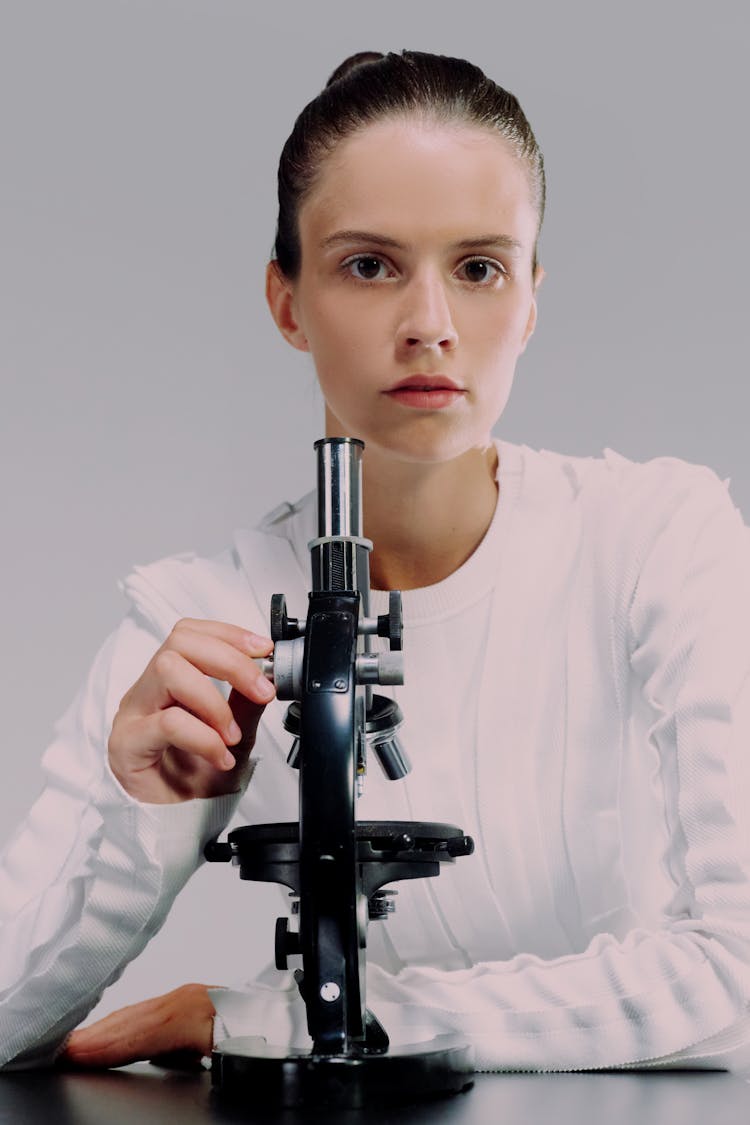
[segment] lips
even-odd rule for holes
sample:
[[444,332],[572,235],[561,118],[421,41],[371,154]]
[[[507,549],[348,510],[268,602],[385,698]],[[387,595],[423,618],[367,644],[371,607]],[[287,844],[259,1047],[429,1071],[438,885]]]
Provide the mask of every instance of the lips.
[[419,410],[442,410],[455,404],[463,399],[466,391],[445,375],[434,375],[416,374],[407,377],[397,383],[386,392],[387,397],[403,406]]
[[445,375],[439,374],[430,375],[418,373],[411,375],[392,386],[387,393],[391,393],[403,390],[412,390],[435,391],[442,390],[462,392],[462,388],[456,383]]

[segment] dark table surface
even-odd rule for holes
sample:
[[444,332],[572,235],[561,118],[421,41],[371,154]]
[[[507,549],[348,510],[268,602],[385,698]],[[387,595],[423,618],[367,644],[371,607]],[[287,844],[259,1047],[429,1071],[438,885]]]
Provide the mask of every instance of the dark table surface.
[[164,1122],[194,1125],[212,1122],[233,1123],[252,1121],[264,1125],[296,1125],[307,1122],[348,1125],[495,1125],[540,1125],[548,1121],[558,1125],[579,1125],[583,1122],[611,1125],[747,1125],[750,1121],[750,1081],[724,1072],[634,1072],[571,1074],[479,1074],[469,1092],[416,1106],[333,1112],[326,1110],[258,1110],[249,1091],[246,1104],[230,1108],[215,1101],[208,1073],[179,1073],[140,1063],[118,1070],[94,1073],[19,1072],[0,1075],[0,1123],[59,1125],[159,1125]]

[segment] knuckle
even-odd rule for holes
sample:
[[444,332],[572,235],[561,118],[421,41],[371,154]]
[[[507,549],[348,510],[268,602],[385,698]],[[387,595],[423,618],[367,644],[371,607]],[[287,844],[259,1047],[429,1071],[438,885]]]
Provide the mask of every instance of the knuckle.
[[180,985],[176,990],[178,994],[188,999],[198,997],[205,991],[204,986],[192,982],[191,982]]
[[127,710],[136,692],[137,684],[138,680],[135,685],[134,683],[123,695],[120,701],[117,714]]
[[132,717],[127,714],[121,705],[113,719],[108,740],[108,747],[109,753],[117,756],[127,751],[128,744],[132,722]]
[[162,680],[166,680],[171,676],[181,659],[178,653],[168,648],[162,647],[155,655],[153,661],[153,669],[157,676]]
[[162,711],[160,715],[160,722],[162,734],[170,743],[175,742],[180,736],[184,723],[184,713],[179,707],[171,707]]
[[186,632],[190,629],[192,619],[184,618],[179,620],[175,623],[164,644],[167,648],[171,646],[179,647],[181,640]]
[[110,750],[113,746],[118,746],[120,737],[121,729],[123,725],[123,720],[122,711],[118,710],[113,719],[110,732],[109,743]]
[[172,631],[173,633],[178,632],[183,632],[194,628],[198,623],[197,619],[190,617],[185,617],[179,619],[175,624]]

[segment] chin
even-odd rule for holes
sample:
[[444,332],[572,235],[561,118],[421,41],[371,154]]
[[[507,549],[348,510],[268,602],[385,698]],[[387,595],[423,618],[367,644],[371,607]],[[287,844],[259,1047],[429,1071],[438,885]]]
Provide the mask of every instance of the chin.
[[429,432],[426,426],[422,432],[400,432],[394,429],[384,434],[361,435],[366,447],[379,456],[406,463],[427,465],[446,463],[474,452],[477,456],[484,456],[493,443],[491,431],[485,429],[478,433],[469,433],[464,430],[445,431],[441,433]]
[[500,401],[483,404],[484,408],[455,411],[415,413],[405,411],[399,415],[391,409],[383,413],[377,409],[369,411],[355,410],[334,411],[328,403],[326,410],[326,431],[329,436],[347,436],[361,438],[372,458],[418,465],[447,463],[473,452],[478,456],[485,456],[493,444],[492,429],[502,414],[508,395]]

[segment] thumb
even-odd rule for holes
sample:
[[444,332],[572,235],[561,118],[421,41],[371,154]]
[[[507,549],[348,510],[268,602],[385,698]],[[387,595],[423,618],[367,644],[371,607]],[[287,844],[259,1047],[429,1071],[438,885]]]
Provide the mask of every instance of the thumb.
[[249,761],[251,752],[255,744],[258,724],[266,706],[250,700],[235,689],[231,690],[228,701],[231,711],[242,733],[240,740],[228,748],[235,760],[235,764],[231,769],[216,773],[211,782],[209,790],[206,795],[212,796],[241,791],[248,782],[250,775]]
[[235,689],[232,689],[228,701],[235,720],[242,731],[242,739],[235,745],[230,747],[232,753],[238,761],[248,756],[254,745],[259,721],[267,705],[250,700]]

